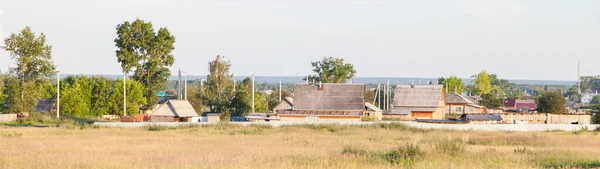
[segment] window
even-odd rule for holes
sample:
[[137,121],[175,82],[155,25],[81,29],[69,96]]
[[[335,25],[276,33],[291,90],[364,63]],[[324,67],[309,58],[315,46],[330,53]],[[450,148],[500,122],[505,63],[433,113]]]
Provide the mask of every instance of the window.
[[454,113],[455,112],[463,112],[462,109],[463,111],[462,107],[455,107]]

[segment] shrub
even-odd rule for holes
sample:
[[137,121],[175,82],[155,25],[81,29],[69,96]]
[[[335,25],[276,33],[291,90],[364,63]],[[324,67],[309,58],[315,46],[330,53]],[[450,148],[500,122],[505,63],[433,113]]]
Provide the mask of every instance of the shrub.
[[465,152],[466,147],[464,143],[460,140],[459,140],[453,139],[455,140],[443,140],[435,142],[432,143],[435,150],[441,153],[452,155],[461,154],[459,153]]
[[342,154],[346,155],[363,156],[367,154],[367,151],[366,150],[352,147],[345,147],[342,152]]
[[409,166],[413,165],[416,161],[421,160],[423,157],[423,153],[418,146],[410,144],[409,145],[403,146],[386,153],[385,152],[382,156],[383,159],[393,165],[404,165]]

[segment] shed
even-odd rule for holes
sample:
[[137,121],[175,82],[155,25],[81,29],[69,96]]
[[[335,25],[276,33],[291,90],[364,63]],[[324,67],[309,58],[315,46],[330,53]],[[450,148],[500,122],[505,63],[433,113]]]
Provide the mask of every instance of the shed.
[[202,113],[202,122],[220,122],[220,113],[207,112],[203,112],[205,113]]
[[154,122],[161,121],[188,121],[189,118],[194,117],[198,117],[198,115],[192,106],[188,101],[184,100],[169,100],[163,104],[151,113],[147,114],[150,116],[150,121]]
[[445,110],[446,102],[445,97],[443,91],[443,85],[397,85],[395,92],[392,109],[385,114],[394,114],[407,116],[419,119],[444,119],[445,115]]

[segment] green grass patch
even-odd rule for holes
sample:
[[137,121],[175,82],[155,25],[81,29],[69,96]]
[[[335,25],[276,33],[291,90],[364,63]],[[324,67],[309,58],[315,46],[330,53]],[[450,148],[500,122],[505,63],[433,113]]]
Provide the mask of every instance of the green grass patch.
[[587,169],[596,168],[600,168],[600,160],[582,159],[578,159],[560,158],[553,157],[549,158],[545,158],[537,159],[534,161],[540,166],[546,168],[562,169],[565,168],[580,168]]

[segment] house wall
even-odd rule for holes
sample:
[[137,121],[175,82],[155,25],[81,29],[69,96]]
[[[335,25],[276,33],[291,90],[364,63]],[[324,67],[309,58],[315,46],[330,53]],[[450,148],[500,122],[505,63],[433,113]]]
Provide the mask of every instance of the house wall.
[[589,115],[581,115],[559,114],[526,114],[510,113],[505,114],[499,114],[503,119],[503,123],[514,124],[521,124],[525,123],[532,124],[572,124],[570,123],[576,121],[580,124],[590,124],[591,116]]
[[383,117],[385,119],[395,119],[403,121],[412,121],[417,120],[413,117],[408,116],[410,115],[400,115],[388,114],[384,114]]

